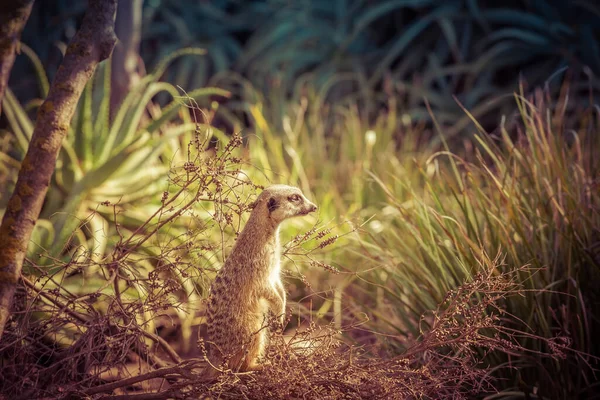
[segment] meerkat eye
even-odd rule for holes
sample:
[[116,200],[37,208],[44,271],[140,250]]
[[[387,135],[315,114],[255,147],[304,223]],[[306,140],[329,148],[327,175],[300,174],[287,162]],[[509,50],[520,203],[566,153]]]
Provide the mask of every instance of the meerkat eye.
[[289,196],[288,199],[293,202],[297,202],[300,201],[300,196],[296,194]]

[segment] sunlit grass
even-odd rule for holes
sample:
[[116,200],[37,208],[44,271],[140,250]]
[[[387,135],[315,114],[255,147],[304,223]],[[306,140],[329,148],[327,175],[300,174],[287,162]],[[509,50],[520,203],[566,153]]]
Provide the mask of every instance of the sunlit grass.
[[[568,102],[567,87],[560,98],[550,99],[544,91],[514,96],[519,118],[501,120],[499,129],[490,135],[479,128],[461,147],[444,145],[442,128],[437,133],[442,143],[437,149],[422,138],[429,133],[420,131],[391,111],[369,123],[356,108],[312,108],[310,99],[290,108],[283,120],[269,125],[261,113],[261,104],[250,106],[256,136],[250,138],[249,159],[269,180],[296,183],[311,191],[320,205],[321,220],[352,220],[356,225],[365,222],[362,235],[351,235],[325,254],[327,259],[347,274],[327,279],[314,270],[318,289],[339,293],[341,316],[331,308],[316,313],[324,318],[354,321],[364,313],[369,319],[366,330],[393,336],[380,336],[380,341],[395,352],[403,351],[405,340],[419,335],[423,327],[433,322],[420,317],[441,302],[449,291],[482,270],[480,260],[503,256],[498,273],[529,265],[520,275],[528,292],[506,301],[507,311],[516,317],[506,319],[509,326],[546,337],[568,337],[575,352],[562,364],[532,355],[512,360],[504,355],[491,354],[487,359],[491,364],[518,367],[504,370],[507,386],[552,396],[559,392],[563,396],[581,395],[588,386],[590,369],[584,353],[599,354],[593,339],[599,328],[591,312],[600,305],[594,288],[599,279],[598,234],[600,227],[600,197],[598,185],[600,142],[597,138],[600,121],[597,110],[578,108]],[[525,336],[521,342],[540,353],[550,350]],[[273,133],[280,122],[283,132]]]

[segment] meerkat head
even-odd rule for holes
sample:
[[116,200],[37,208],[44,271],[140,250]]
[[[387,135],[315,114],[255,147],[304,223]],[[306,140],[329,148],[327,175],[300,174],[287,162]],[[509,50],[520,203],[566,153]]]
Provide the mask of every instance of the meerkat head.
[[298,188],[285,185],[274,185],[265,189],[259,196],[254,204],[254,212],[264,213],[276,224],[281,223],[285,219],[297,216],[303,216],[317,210],[317,206],[308,200]]

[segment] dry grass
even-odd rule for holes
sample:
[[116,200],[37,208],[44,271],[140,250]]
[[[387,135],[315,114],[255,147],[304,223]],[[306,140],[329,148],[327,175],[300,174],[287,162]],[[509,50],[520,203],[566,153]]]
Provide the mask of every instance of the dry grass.
[[[203,381],[202,370],[207,366],[203,358],[181,360],[169,344],[134,324],[136,308],[126,307],[103,315],[93,310],[88,299],[70,299],[64,290],[45,290],[27,279],[19,297],[21,309],[7,330],[1,344],[3,385],[1,393],[10,398],[69,398],[86,397],[110,399],[130,398],[149,399],[189,398],[256,399],[318,398],[323,399],[378,399],[443,398],[464,399],[496,391],[492,371],[484,361],[489,352],[502,352],[518,358],[529,351],[516,340],[523,336],[545,343],[550,351],[546,356],[560,358],[568,349],[566,338],[545,339],[507,328],[505,322],[511,318],[501,307],[507,297],[523,295],[523,289],[516,279],[527,267],[503,274],[498,273],[499,260],[487,260],[483,273],[448,293],[442,304],[423,318],[429,320],[430,329],[421,333],[403,355],[389,357],[376,347],[354,346],[344,340],[344,333],[350,333],[359,326],[347,326],[340,330],[312,323],[286,340],[280,334],[273,337],[264,369],[249,373],[223,372],[215,383]],[[146,346],[145,339],[153,340],[156,346]]]
[[[224,374],[216,384],[197,388],[199,395],[208,393],[214,398],[247,399],[273,398],[278,399],[301,398],[344,399],[395,399],[428,398],[463,399],[495,391],[494,379],[483,361],[486,352],[497,351],[516,354],[527,352],[514,338],[522,333],[503,328],[502,321],[506,316],[500,305],[507,296],[519,295],[521,290],[515,281],[516,273],[498,275],[494,264],[490,266],[485,275],[480,275],[448,294],[443,304],[428,317],[434,320],[431,329],[423,333],[402,355],[388,358],[380,356],[375,348],[351,346],[341,340],[339,334],[344,333],[331,328],[312,325],[307,329],[299,332],[287,343],[280,338],[273,344],[269,357],[269,365],[259,372],[248,374]],[[555,351],[550,357],[562,357],[566,348],[560,337],[554,341],[546,341]],[[354,327],[350,326],[342,329],[350,334]],[[545,340],[529,335],[536,340]]]

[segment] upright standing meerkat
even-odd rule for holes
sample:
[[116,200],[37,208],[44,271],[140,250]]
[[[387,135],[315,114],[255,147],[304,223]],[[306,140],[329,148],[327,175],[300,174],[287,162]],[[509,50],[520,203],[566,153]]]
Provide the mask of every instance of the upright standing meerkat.
[[[259,360],[263,357],[269,334],[268,318],[269,310],[283,324],[286,311],[286,296],[280,275],[280,258],[279,225],[285,219],[297,216],[304,216],[318,208],[308,200],[298,188],[284,185],[273,185],[264,190],[255,201],[250,217],[225,263],[217,275],[211,287],[207,310],[207,328],[206,332],[207,356],[213,366],[220,367],[226,360],[226,366],[235,371],[245,371],[259,368]],[[214,376],[216,370],[209,366],[208,374]]]

